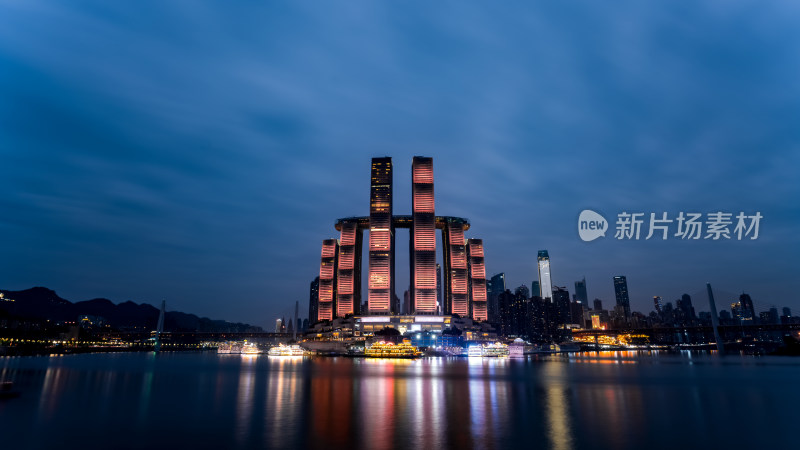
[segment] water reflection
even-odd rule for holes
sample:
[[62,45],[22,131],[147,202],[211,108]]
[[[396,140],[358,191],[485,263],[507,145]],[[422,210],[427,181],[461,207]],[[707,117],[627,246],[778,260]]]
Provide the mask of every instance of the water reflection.
[[544,373],[548,378],[545,390],[545,415],[547,419],[548,429],[548,435],[552,448],[559,450],[567,450],[573,448],[573,444],[572,427],[570,417],[568,396],[569,392],[567,380],[566,365],[559,363],[552,363],[545,366]]
[[[4,423],[4,446],[58,447],[63,437],[90,423],[93,438],[107,447],[326,448],[544,448],[566,449],[592,447],[629,448],[678,446],[687,439],[708,446],[768,446],[789,438],[794,406],[800,398],[794,383],[800,373],[800,364],[731,361],[722,363],[700,356],[690,366],[687,359],[603,353],[590,355],[530,358],[525,360],[452,358],[448,359],[390,360],[337,358],[312,358],[222,357],[214,354],[108,355],[84,355],[60,358],[21,358],[3,361],[2,374],[24,387],[22,398],[0,403],[0,423]],[[760,433],[730,439],[730,424],[743,417]]]

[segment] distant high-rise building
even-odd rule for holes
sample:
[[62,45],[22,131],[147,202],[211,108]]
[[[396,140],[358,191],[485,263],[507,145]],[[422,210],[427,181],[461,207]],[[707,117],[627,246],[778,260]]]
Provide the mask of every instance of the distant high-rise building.
[[576,300],[580,302],[584,305],[588,305],[588,298],[586,286],[586,281],[584,276],[581,281],[575,281],[575,294]]
[[761,312],[759,316],[760,322],[762,324],[772,325],[780,323],[779,320],[778,312],[777,308],[773,307],[766,311]]
[[739,301],[741,309],[741,315],[744,320],[754,320],[756,316],[755,315],[755,311],[752,300],[749,294],[743,293],[739,296]]
[[593,304],[593,310],[597,311],[601,311],[603,309],[602,305],[602,301],[599,299],[594,299]]
[[531,287],[531,292],[533,296],[537,296],[541,297],[540,285],[538,281],[533,281]]
[[526,334],[528,330],[528,299],[517,288],[517,293],[513,294],[507,290],[499,296],[498,300],[500,312],[500,318],[499,325],[501,334],[507,336],[522,336]]
[[660,315],[662,314],[662,298],[659,296],[654,296],[653,298],[655,311]]
[[571,305],[569,293],[566,287],[562,287],[554,286],[552,293],[552,302],[555,307],[556,315],[555,320],[558,327],[571,323]]
[[526,299],[530,299],[530,293],[526,285],[521,285],[515,289],[515,295],[520,295]]
[[788,307],[783,307],[782,310],[783,316],[790,317],[791,317],[791,309]]
[[394,293],[394,237],[392,203],[392,162],[390,157],[372,158],[371,177],[369,235],[369,275],[368,286],[369,290],[368,301],[370,314],[391,314],[392,291]]
[[489,283],[488,289],[489,293],[488,303],[489,317],[489,321],[493,323],[498,323],[499,317],[499,303],[498,305],[499,295],[506,291],[505,277],[505,273],[500,273],[493,276],[492,277]]
[[543,299],[550,298],[552,302],[552,287],[550,267],[550,258],[547,250],[540,250],[537,257],[538,265],[539,285],[540,287],[539,294]]
[[616,300],[616,304],[622,307],[622,309],[624,312],[624,316],[626,320],[630,319],[631,314],[629,297],[627,283],[625,276],[614,276],[614,285]]
[[684,293],[678,303],[679,307],[682,311],[684,318],[688,320],[692,320],[696,317],[694,308],[693,307],[690,295]]
[[404,293],[403,312],[406,315],[411,314],[410,295],[410,291],[405,289]]
[[411,299],[415,314],[436,314],[436,249],[433,159],[428,157],[415,156],[412,161],[412,222],[410,243],[412,250],[410,257]]
[[276,320],[275,332],[277,333],[281,333],[283,329],[283,325],[281,317]]
[[302,328],[301,328],[304,332],[308,331],[309,327],[309,323],[308,319],[303,319],[302,324]]
[[319,275],[310,284],[309,311],[309,315],[308,315],[310,323],[314,323],[318,321],[318,312],[319,290]]

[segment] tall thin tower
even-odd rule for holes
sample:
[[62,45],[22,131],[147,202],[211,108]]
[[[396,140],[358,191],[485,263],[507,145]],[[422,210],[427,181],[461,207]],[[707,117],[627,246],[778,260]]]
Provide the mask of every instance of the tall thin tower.
[[391,314],[391,301],[395,283],[394,270],[394,232],[392,220],[392,162],[390,157],[372,158],[371,175],[370,208],[369,241],[368,309],[370,314]]
[[412,163],[412,223],[410,244],[412,248],[410,261],[411,269],[411,303],[416,314],[435,314],[437,286],[436,273],[436,258],[435,215],[433,175],[433,162],[431,157],[414,156]]
[[[550,258],[547,250],[539,250],[537,256],[539,280],[539,296],[543,299],[548,298],[552,301],[552,285],[550,271]],[[532,295],[536,295],[535,291]]]

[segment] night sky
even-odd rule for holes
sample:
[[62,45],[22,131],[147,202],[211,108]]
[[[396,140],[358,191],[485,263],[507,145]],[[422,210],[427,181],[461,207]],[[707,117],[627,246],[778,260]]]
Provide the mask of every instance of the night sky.
[[[318,274],[321,240],[338,236],[332,225],[338,217],[368,214],[370,157],[391,156],[394,161],[395,214],[411,214],[410,168],[412,155],[433,156],[437,214],[468,217],[473,225],[466,237],[484,238],[488,275],[505,271],[510,289],[536,280],[535,251],[549,249],[554,283],[574,291],[574,281],[586,276],[589,296],[613,307],[612,275],[627,275],[633,309],[650,312],[654,294],[672,302],[683,293],[700,294],[708,280],[722,293],[751,293],[757,309],[788,306],[800,314],[800,181],[800,7],[797,2],[720,1],[430,2],[142,2],[9,0],[0,2],[0,150],[3,187],[0,192],[0,289],[46,286],[73,301],[98,297],[154,303],[165,297],[169,309],[266,326],[301,302],[301,316],[307,315],[309,282]],[[613,224],[619,212],[760,212],[763,216],[758,240],[615,240],[612,234],[588,244],[577,237],[577,216],[586,207],[603,213]],[[407,230],[397,235],[398,296],[408,283]],[[697,298],[696,309],[706,310],[705,298]],[[719,309],[732,299],[720,294]]]

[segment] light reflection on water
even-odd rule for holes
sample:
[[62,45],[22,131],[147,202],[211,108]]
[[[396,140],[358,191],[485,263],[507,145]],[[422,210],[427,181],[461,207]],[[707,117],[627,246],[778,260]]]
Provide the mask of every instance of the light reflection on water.
[[[404,360],[280,357],[180,353],[92,355],[0,359],[0,377],[14,380],[24,394],[18,399],[0,402],[0,417],[5,441],[29,448],[70,447],[62,438],[79,430],[92,439],[81,440],[81,448],[111,448],[115,442],[127,448],[197,447],[202,448],[509,448],[667,448],[681,446],[690,438],[693,447],[777,447],[789,441],[795,407],[800,398],[795,382],[800,374],[800,360],[763,358],[752,359],[632,353],[599,352],[591,354],[533,357],[525,360],[465,358]],[[736,433],[731,426],[745,417],[754,433]]]

